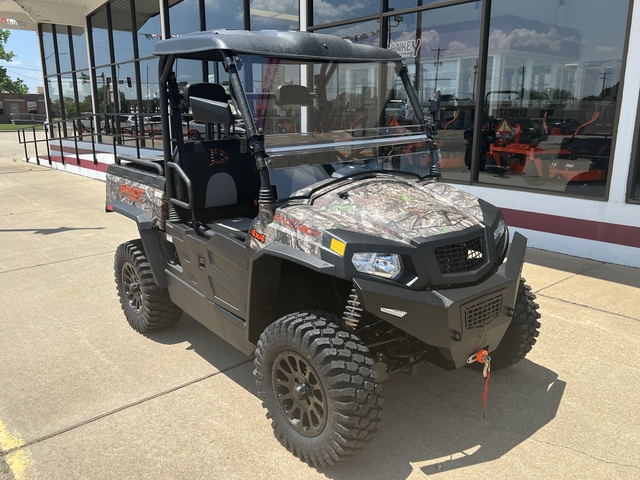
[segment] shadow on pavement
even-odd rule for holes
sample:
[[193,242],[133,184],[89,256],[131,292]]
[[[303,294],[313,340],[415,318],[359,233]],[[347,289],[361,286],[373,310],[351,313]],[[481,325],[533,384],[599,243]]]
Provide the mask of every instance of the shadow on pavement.
[[32,232],[37,235],[48,235],[67,232],[69,231],[92,230],[102,230],[106,227],[77,227],[60,227],[58,228],[50,228],[28,229],[0,229],[0,233],[30,232]]
[[[374,478],[404,479],[417,469],[428,475],[478,464],[498,459],[529,438],[555,418],[567,384],[552,371],[526,359],[510,369],[493,372],[490,380],[486,420],[482,418],[482,396],[484,384],[481,373],[464,368],[450,373],[433,366],[421,365],[418,374],[411,376],[399,374],[383,382],[384,406],[383,420],[378,434],[358,455],[338,465],[319,471],[329,478],[339,480],[367,480]],[[164,344],[189,343],[188,348],[193,350],[237,384],[255,396],[256,390],[252,374],[252,358],[241,353],[191,318],[185,315],[180,323],[170,329],[149,335],[150,339]],[[238,368],[228,368],[244,361],[248,363]]]

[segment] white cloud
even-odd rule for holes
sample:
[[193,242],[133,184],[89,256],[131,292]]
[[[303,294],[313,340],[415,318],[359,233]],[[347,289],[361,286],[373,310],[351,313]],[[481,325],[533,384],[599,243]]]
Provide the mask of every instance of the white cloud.
[[552,27],[547,33],[540,33],[535,30],[530,30],[525,28],[515,29],[508,34],[498,29],[491,32],[489,42],[489,46],[490,50],[503,50],[513,48],[520,48],[542,50],[546,49],[557,53],[561,48],[563,44],[570,43],[578,44],[579,40],[575,35],[567,36],[562,36]]
[[[359,16],[354,13],[366,8],[371,2],[371,0],[357,0],[349,2],[341,3],[334,5],[325,0],[316,0],[314,3],[314,24],[327,23],[340,20],[346,18]],[[366,12],[360,12],[360,14],[364,14]]]
[[596,46],[595,51],[597,52],[608,53],[612,53],[619,50],[619,47],[603,46]]

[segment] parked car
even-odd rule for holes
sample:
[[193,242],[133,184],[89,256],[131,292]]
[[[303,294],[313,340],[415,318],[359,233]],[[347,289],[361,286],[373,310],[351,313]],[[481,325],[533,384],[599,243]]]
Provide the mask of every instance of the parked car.
[[136,135],[140,123],[139,119],[137,115],[122,115],[119,117],[121,132],[127,134]]

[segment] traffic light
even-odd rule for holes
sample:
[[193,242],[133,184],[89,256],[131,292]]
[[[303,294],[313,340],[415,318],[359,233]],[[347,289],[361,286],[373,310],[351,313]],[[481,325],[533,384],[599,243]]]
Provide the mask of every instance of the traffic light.
[[132,86],[132,82],[131,77],[128,77],[126,79],[127,81],[127,85],[130,89]]
[[111,77],[107,77],[106,82],[107,80],[107,85],[110,85],[111,81]]
[[89,78],[89,77],[86,73],[82,72],[81,71],[81,75],[82,85],[84,85],[88,82]]

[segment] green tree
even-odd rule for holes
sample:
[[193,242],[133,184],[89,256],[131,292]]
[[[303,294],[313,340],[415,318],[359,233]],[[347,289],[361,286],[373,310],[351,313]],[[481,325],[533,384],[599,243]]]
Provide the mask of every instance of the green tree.
[[[14,81],[8,76],[6,67],[0,67],[0,91],[20,95],[25,95],[28,91],[28,86],[19,78]],[[0,60],[4,60],[10,62],[16,55],[11,51],[5,51],[5,45],[10,35],[10,30],[6,29],[0,29]]]

